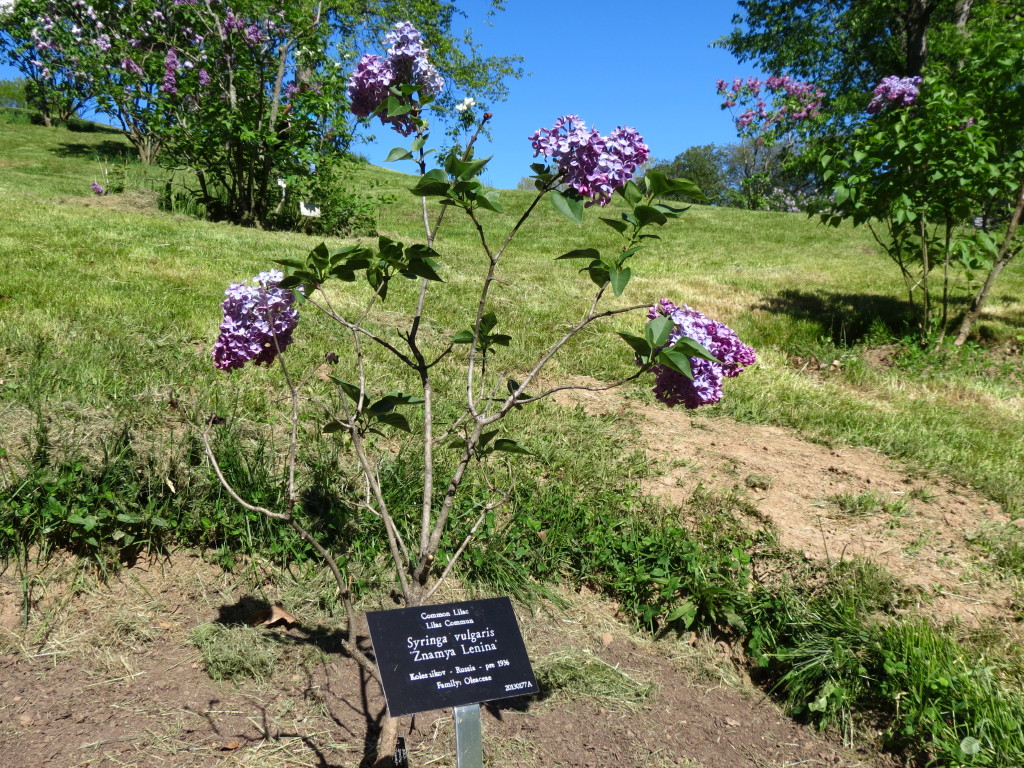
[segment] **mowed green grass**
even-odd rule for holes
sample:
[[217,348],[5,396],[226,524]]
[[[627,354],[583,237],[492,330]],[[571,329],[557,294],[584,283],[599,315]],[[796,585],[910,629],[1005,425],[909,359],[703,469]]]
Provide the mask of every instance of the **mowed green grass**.
[[[266,387],[278,374],[247,370],[228,376],[214,371],[208,355],[220,320],[219,303],[226,285],[273,266],[274,258],[302,256],[320,240],[298,234],[247,230],[161,212],[136,194],[97,199],[90,190],[127,146],[115,135],[0,124],[0,188],[6,206],[0,221],[0,416],[13,427],[0,431],[0,442],[16,456],[27,407],[43,399],[52,415],[87,430],[92,422],[130,421],[140,431],[157,422],[172,394],[201,409],[225,401],[257,420],[274,405]],[[930,376],[864,363],[860,340],[902,331],[907,309],[897,271],[879,251],[866,230],[824,228],[803,215],[744,211],[695,206],[634,260],[635,277],[622,299],[607,301],[607,307],[644,303],[664,296],[726,321],[759,350],[759,364],[728,384],[724,402],[701,413],[793,427],[810,438],[879,449],[906,462],[911,469],[944,473],[980,489],[1015,512],[1024,489],[1024,396],[1018,355],[1001,368],[953,366]],[[614,233],[597,219],[620,211],[590,208],[582,228],[565,220],[544,200],[505,255],[491,305],[514,344],[495,361],[510,376],[526,371],[541,345],[550,343],[585,312],[594,288],[575,263],[554,258],[577,247],[617,248]],[[453,331],[467,327],[485,265],[475,231],[464,215],[450,210],[434,248],[442,255],[444,284],[432,287],[424,336],[440,351]],[[635,312],[580,335],[553,363],[545,378],[587,375],[606,381],[632,372],[631,354],[613,331],[639,331],[643,318]],[[378,191],[394,191],[399,199],[379,212],[379,232],[408,242],[423,238],[419,201],[404,190],[410,179],[396,171],[366,167],[357,177]],[[1003,273],[981,329],[1004,345],[1024,335],[1024,267],[1018,261]],[[345,351],[347,340],[316,320],[295,346],[295,358],[312,364],[327,351]],[[481,213],[495,246],[533,197],[529,191],[503,191],[506,214]],[[393,333],[415,297],[413,284],[395,284],[384,311],[371,321],[380,332]],[[333,286],[331,295],[341,308],[361,307],[370,293],[364,284]],[[791,357],[842,362],[838,372],[809,375],[790,363]],[[159,190],[164,171],[133,166],[128,174],[134,186]]]

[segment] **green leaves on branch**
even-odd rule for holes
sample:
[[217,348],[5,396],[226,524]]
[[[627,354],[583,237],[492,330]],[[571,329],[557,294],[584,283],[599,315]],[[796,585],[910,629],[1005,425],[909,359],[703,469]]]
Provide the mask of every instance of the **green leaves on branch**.
[[[477,350],[485,354],[489,352],[496,346],[508,346],[511,341],[511,336],[499,333],[495,334],[491,333],[498,323],[494,312],[488,312],[481,317],[479,332],[477,339]],[[472,330],[465,330],[456,334],[451,341],[456,344],[473,344],[474,335]]]
[[[439,197],[441,205],[455,205],[468,211],[479,208],[499,213],[504,211],[497,191],[486,187],[478,180],[478,176],[491,158],[461,160],[454,148],[445,158],[444,169],[434,169],[424,174],[410,190],[412,194],[421,197]],[[396,155],[396,159],[404,159],[404,155]],[[392,150],[392,155],[400,150]]]
[[642,179],[647,194],[652,198],[660,197],[671,194],[685,197],[700,202],[704,202],[708,199],[694,182],[684,178],[672,178],[661,172],[652,170],[647,172]]
[[[484,458],[497,451],[522,455],[535,455],[512,439],[506,438],[496,438],[497,430],[482,433],[473,451],[473,455],[480,459]],[[465,450],[468,446],[466,439],[456,437],[449,442],[449,446],[458,450]]]
[[432,281],[442,281],[437,271],[440,254],[423,244],[413,244],[408,246],[381,235],[378,241],[378,251],[362,245],[349,245],[331,253],[324,242],[312,250],[305,260],[289,258],[274,260],[286,268],[287,274],[280,284],[282,288],[301,288],[306,296],[329,279],[336,278],[346,282],[353,282],[359,272],[364,272],[368,283],[382,301],[386,298],[389,280],[397,274],[410,279],[424,279]]
[[666,346],[675,323],[668,317],[661,316],[647,322],[643,337],[625,333],[618,334],[633,350],[639,363],[646,367],[662,365],[692,379],[693,375],[690,359],[694,357],[714,362],[721,362],[711,354],[707,348],[689,337],[681,337],[670,346]]
[[556,211],[577,224],[582,225],[584,207],[584,202],[581,196],[577,193],[570,191],[563,192],[556,190],[552,190],[550,194],[553,205]]
[[621,296],[632,276],[632,270],[624,264],[642,248],[637,246],[613,255],[602,255],[595,249],[582,249],[571,251],[556,258],[556,260],[577,259],[591,259],[590,263],[579,271],[587,272],[593,282],[600,287],[610,284],[616,297]]
[[[406,416],[395,411],[398,406],[423,404],[424,399],[400,393],[389,393],[374,401],[356,385],[335,377],[330,378],[338,387],[355,405],[351,416],[360,434],[369,432],[382,435],[379,426],[390,426],[411,434],[411,426]],[[329,434],[342,431],[348,431],[349,426],[336,419],[325,425],[323,431]]]

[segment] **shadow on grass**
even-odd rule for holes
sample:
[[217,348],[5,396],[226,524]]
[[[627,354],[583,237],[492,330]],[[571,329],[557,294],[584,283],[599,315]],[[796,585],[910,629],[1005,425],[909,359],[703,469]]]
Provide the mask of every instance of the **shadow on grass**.
[[105,140],[97,143],[87,143],[63,142],[50,151],[62,158],[80,158],[119,163],[133,163],[139,161],[135,149],[120,142],[109,140]]
[[775,314],[785,314],[793,319],[817,322],[821,329],[821,335],[830,339],[838,346],[846,346],[860,342],[867,336],[876,320],[898,336],[915,326],[915,309],[908,301],[885,295],[812,292],[795,289],[787,289],[774,296],[765,297],[751,308]]

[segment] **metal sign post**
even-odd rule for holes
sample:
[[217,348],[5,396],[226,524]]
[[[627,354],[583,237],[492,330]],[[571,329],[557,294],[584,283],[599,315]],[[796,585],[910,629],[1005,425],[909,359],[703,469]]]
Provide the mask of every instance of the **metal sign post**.
[[457,768],[483,768],[480,704],[467,705],[454,707],[454,713],[457,761]]

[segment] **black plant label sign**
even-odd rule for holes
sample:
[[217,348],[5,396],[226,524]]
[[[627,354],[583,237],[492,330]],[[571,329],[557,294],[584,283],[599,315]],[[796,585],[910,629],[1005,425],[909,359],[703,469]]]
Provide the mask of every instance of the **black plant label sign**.
[[535,693],[538,688],[510,599],[504,597],[366,613],[374,653],[380,672],[389,714],[394,717],[438,709],[472,704]]

